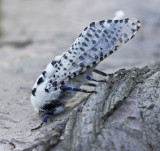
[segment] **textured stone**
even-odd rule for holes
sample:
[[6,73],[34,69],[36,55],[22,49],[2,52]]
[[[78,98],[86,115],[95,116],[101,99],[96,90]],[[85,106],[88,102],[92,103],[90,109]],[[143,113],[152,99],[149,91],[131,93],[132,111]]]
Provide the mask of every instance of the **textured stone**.
[[[160,147],[160,135],[159,131],[160,119],[160,104],[159,99],[160,89],[159,85],[160,75],[160,67],[152,70],[147,67],[141,69],[135,68],[125,71],[123,74],[119,74],[111,79],[108,80],[107,83],[102,83],[97,86],[96,91],[99,93],[95,94],[92,94],[71,112],[68,120],[62,134],[57,136],[60,140],[53,147],[53,144],[47,143],[47,149],[51,150],[64,151],[79,151],[92,150],[94,151],[99,150],[103,151],[108,150],[133,150],[140,151],[151,150],[158,151]],[[52,134],[43,138],[43,139],[47,141],[41,141],[38,148],[44,148],[48,139],[52,142]],[[53,133],[56,135],[56,132]],[[59,138],[63,138],[62,140]]]

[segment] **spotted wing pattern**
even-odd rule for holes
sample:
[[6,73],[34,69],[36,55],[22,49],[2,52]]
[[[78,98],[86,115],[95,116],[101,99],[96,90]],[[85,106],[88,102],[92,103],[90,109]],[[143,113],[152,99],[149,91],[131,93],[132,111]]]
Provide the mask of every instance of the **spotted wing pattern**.
[[52,80],[53,84],[53,85],[56,89],[62,85],[67,81],[72,78],[84,72],[89,68],[97,64],[105,58],[112,54],[115,51],[121,46],[127,42],[132,38],[133,38],[136,33],[140,27],[140,22],[136,19],[124,19],[122,20],[107,20],[97,21],[92,23],[87,27],[86,27],[75,41],[73,45],[71,46],[67,52],[65,52],[58,62],[54,64],[55,69]]

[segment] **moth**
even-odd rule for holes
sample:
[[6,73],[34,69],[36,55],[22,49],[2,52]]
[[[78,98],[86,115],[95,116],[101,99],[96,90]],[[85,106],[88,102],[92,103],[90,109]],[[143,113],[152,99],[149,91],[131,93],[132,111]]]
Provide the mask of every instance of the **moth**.
[[[96,69],[95,68],[99,63],[116,51],[123,45],[133,38],[139,29],[141,25],[139,20],[135,19],[124,18],[124,14],[122,11],[118,11],[114,19],[110,20],[104,20],[92,22],[89,26],[86,27],[75,41],[71,47],[59,57],[58,57],[50,63],[48,64],[46,68],[41,74],[36,81],[33,87],[31,97],[31,103],[35,110],[35,111],[44,116],[42,123],[38,127],[32,130],[40,128],[47,120],[49,116],[62,112],[64,109],[64,102],[61,101],[60,98],[65,91],[73,91],[87,93],[97,93],[94,91],[90,91],[79,88],[83,83],[89,81],[103,82],[105,80],[97,80],[92,78],[92,73],[95,72],[99,74],[107,76],[107,74],[103,72]],[[86,83],[91,86],[97,86],[93,83]]]

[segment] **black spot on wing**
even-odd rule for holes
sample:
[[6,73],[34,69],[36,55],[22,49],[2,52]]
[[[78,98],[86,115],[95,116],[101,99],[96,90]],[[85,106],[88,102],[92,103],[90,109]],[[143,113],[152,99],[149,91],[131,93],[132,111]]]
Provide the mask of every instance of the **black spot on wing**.
[[36,89],[35,87],[32,91],[32,95],[35,96],[36,90]]
[[137,26],[137,30],[139,30],[140,26]]
[[61,85],[64,85],[65,84],[63,80],[61,83]]
[[96,55],[94,56],[95,60],[98,59],[98,56]]
[[92,35],[88,33],[87,34],[88,37],[92,37]]
[[131,29],[132,33],[133,32],[137,31],[135,29]]
[[85,68],[90,69],[90,66],[89,65]]
[[91,43],[96,44],[96,41],[94,40],[91,41],[93,42]]
[[82,36],[82,32],[81,34],[77,37],[81,37]]
[[104,33],[101,35],[105,38],[106,37]]
[[76,76],[76,72],[73,73],[74,77]]
[[105,38],[105,42],[109,42],[108,39]]
[[45,92],[49,93],[49,91],[46,87],[45,90]]
[[128,23],[129,18],[127,18],[123,21],[126,23]]
[[89,28],[87,27],[83,30],[85,31]]
[[109,51],[110,56],[113,52],[114,51]]
[[104,30],[104,33],[107,34],[108,34],[107,30]]
[[92,64],[93,64],[93,67],[96,63],[96,62],[95,60]]
[[84,67],[85,66],[84,63],[80,63],[80,67]]
[[139,19],[137,22],[138,23],[140,23]]
[[56,63],[56,61],[52,61],[51,64],[54,66]]
[[88,42],[90,40],[86,37],[85,36],[85,40]]
[[111,35],[107,35],[108,38],[111,38]]
[[111,34],[114,34],[114,31],[111,31]]
[[64,54],[63,57],[65,59],[67,59],[68,58],[66,54]]
[[117,40],[114,36],[113,39],[113,41],[116,41]]
[[45,77],[47,72],[45,71],[42,72],[43,77]]
[[114,50],[116,51],[118,48],[118,46],[115,46]]
[[67,51],[71,54],[72,54],[72,51],[70,50]]
[[122,43],[123,42],[121,37],[120,39],[119,37],[119,42]]
[[55,87],[57,86],[57,81],[54,81],[52,85]]
[[101,25],[103,25],[105,21],[106,20],[103,20],[98,23]]
[[104,60],[103,59],[103,53],[101,51],[100,56],[100,61]]
[[101,30],[98,29],[97,31],[99,32],[97,33],[101,33]]
[[86,47],[89,46],[84,42],[82,42],[82,45]]
[[84,57],[82,56],[79,57],[80,60],[84,60]]
[[101,58],[100,56],[100,61],[104,60],[103,59],[103,55]]
[[108,55],[109,54],[105,54],[104,57],[106,58]]
[[69,80],[71,80],[71,76],[69,74],[68,76]]
[[87,53],[85,51],[84,56],[87,56]]
[[73,60],[72,59],[69,60],[72,64]]
[[95,34],[95,37],[99,38],[99,35],[97,34]]
[[100,61],[104,60],[103,59],[103,55],[101,58],[100,56]]
[[90,25],[90,27],[94,27],[95,29],[95,22],[92,22]]
[[89,29],[93,32],[95,32],[95,29],[91,28]]
[[37,85],[39,85],[44,82],[43,78],[41,77],[40,77],[37,82]]
[[84,52],[85,51],[84,48],[80,47],[79,49]]
[[62,63],[59,64],[62,68],[63,64]]
[[94,47],[92,48],[91,49],[91,50],[96,52],[98,50]]
[[111,20],[106,21],[109,23],[110,23],[113,21]]
[[123,35],[125,39],[126,38],[129,36],[126,34]]

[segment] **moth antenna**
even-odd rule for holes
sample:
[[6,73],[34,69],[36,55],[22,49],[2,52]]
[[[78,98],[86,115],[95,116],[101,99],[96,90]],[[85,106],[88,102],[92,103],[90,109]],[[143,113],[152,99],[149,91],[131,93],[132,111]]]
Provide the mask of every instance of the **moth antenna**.
[[37,130],[41,128],[42,127],[44,123],[43,122],[37,127],[30,130],[32,131]]

